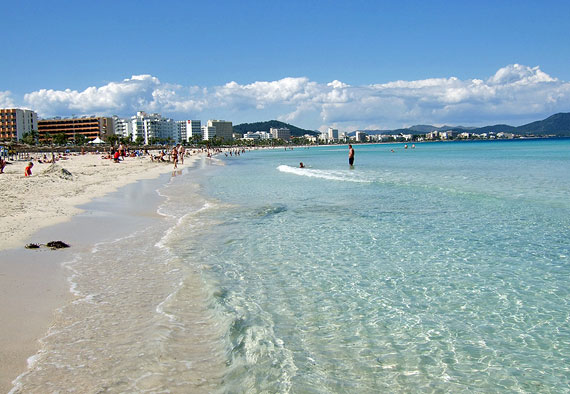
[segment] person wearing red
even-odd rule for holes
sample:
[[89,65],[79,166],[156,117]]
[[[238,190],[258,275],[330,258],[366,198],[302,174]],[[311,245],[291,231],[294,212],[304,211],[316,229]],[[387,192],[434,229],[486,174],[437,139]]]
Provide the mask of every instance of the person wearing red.
[[25,176],[27,177],[32,175],[32,171],[31,170],[33,166],[33,163],[31,162],[29,162],[27,167],[25,169]]

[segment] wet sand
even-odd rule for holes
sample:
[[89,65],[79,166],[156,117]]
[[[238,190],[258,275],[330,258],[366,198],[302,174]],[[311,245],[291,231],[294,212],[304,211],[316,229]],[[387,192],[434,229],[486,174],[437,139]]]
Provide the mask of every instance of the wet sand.
[[[9,199],[19,198],[20,210],[12,205],[16,202],[5,200],[0,207],[0,231],[3,241],[0,245],[0,348],[0,394],[12,390],[12,381],[27,369],[27,360],[41,348],[40,340],[47,334],[56,314],[57,309],[73,299],[67,280],[68,273],[62,264],[71,260],[74,253],[88,250],[97,242],[112,239],[136,227],[157,219],[156,207],[161,198],[155,192],[159,185],[167,182],[172,171],[172,164],[144,162],[140,160],[118,164],[114,167],[97,157],[83,156],[60,163],[62,168],[73,168],[74,182],[44,172],[48,166],[36,169],[37,178],[24,178],[16,171],[23,163],[10,168],[11,173],[1,175],[0,186],[8,188]],[[44,243],[59,239],[73,246],[68,249],[54,250],[44,247],[37,249],[24,249],[26,243]],[[191,165],[196,158],[185,159],[185,167]],[[47,197],[53,195],[57,198],[37,198],[37,192]],[[22,230],[13,234],[14,225]],[[40,219],[35,220],[35,211],[39,212]],[[105,170],[110,170],[111,174],[104,175]]]

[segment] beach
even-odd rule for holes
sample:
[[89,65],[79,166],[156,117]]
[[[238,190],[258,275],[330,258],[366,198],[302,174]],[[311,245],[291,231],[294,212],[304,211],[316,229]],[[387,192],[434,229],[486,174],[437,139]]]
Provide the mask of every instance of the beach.
[[565,392],[568,387],[569,334],[567,329],[570,208],[569,140],[529,140],[517,141],[425,143],[408,150],[403,144],[354,145],[355,163],[349,167],[347,146],[264,150],[200,158],[182,170],[168,173],[130,183],[75,208],[80,212],[67,221],[44,228],[30,235],[29,242],[68,241],[73,247],[54,251],[43,247],[34,251],[20,247],[1,251],[10,261],[0,278],[13,286],[1,313],[19,318],[21,325],[1,323],[18,335],[2,339],[15,366],[3,385],[14,394],[54,392],[341,392]]
[[[32,176],[26,178],[23,172],[29,160],[12,161],[0,176],[0,188],[2,195],[0,206],[0,314],[2,318],[0,322],[0,392],[8,392],[12,386],[11,382],[26,369],[26,359],[36,353],[40,346],[39,339],[45,335],[54,317],[54,311],[73,298],[61,262],[71,255],[66,250],[50,251],[44,247],[35,254],[23,247],[28,243],[44,243],[51,240],[49,231],[45,232],[46,228],[68,221],[83,210],[78,206],[113,192],[126,185],[145,179],[153,179],[173,171],[173,163],[151,161],[150,156],[127,157],[118,164],[109,159],[103,159],[101,154],[65,155],[54,164],[33,161]],[[185,164],[178,164],[179,170],[191,165],[200,155],[185,157]]]

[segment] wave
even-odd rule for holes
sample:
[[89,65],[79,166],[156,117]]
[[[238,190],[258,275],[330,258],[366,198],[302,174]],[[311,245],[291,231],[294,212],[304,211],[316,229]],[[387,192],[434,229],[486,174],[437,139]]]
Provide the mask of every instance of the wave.
[[281,172],[288,173],[301,176],[311,177],[330,180],[346,182],[365,183],[372,183],[373,181],[369,179],[365,179],[355,174],[348,171],[336,170],[325,170],[305,168],[292,167],[287,165],[280,165],[276,168]]

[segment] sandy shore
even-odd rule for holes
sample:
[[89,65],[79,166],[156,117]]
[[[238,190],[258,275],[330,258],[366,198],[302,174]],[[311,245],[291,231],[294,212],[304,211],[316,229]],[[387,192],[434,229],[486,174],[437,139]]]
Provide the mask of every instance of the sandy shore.
[[[41,228],[68,220],[80,211],[76,206],[113,191],[122,186],[143,179],[154,178],[163,173],[172,172],[173,168],[172,163],[152,162],[148,156],[127,158],[122,163],[115,163],[111,160],[103,159],[97,154],[88,154],[84,155],[71,156],[66,160],[61,160],[53,164],[34,162],[32,177],[24,177],[24,170],[28,161],[13,162],[4,169],[4,174],[0,174],[0,190],[2,190],[2,200],[0,204],[0,250],[23,246],[33,233]],[[177,167],[182,168],[191,163],[196,156],[185,159],[185,164]],[[64,174],[61,169],[67,170],[72,176]]]
[[[0,317],[0,392],[8,392],[12,387],[11,381],[26,369],[26,359],[36,353],[40,346],[39,340],[47,331],[52,321],[55,309],[63,304],[71,295],[60,264],[66,252],[40,252],[32,256],[25,254],[30,252],[23,248],[26,243],[33,242],[32,235],[41,229],[67,221],[82,211],[77,206],[112,192],[123,186],[142,179],[151,179],[173,171],[173,163],[152,162],[148,156],[127,158],[122,163],[115,163],[96,154],[88,154],[69,157],[52,164],[34,162],[32,177],[24,177],[24,171],[27,161],[14,162],[6,167],[0,177],[0,188],[2,195],[0,206]],[[178,164],[179,170],[193,163],[199,156],[185,157],[185,165]]]

